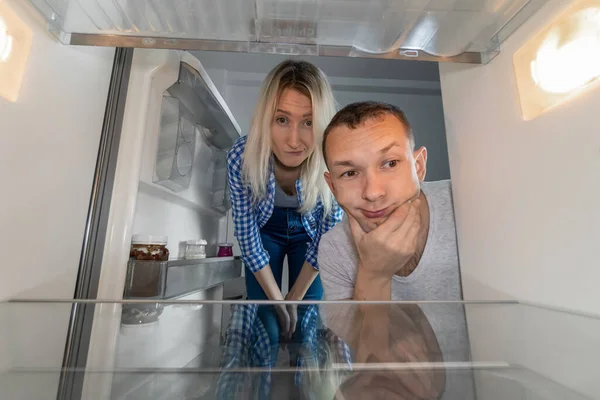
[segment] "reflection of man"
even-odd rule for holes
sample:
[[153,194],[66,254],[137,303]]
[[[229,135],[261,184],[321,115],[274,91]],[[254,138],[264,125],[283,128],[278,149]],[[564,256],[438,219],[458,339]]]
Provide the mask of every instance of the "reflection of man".
[[[326,300],[458,300],[462,299],[450,181],[425,182],[427,155],[425,147],[415,149],[413,133],[404,113],[396,107],[384,103],[362,102],[349,105],[338,112],[325,131],[323,150],[329,170],[325,177],[340,206],[346,211],[345,219],[322,237],[319,250],[320,272]],[[464,311],[461,305],[440,305],[424,310],[439,341],[445,361],[468,361],[469,354]],[[456,382],[464,387],[451,398],[473,398],[472,386]],[[446,382],[446,393],[453,384],[451,375]],[[380,320],[371,322],[382,326]]]
[[[346,400],[367,398],[375,400],[380,399],[410,400],[423,399],[438,399],[444,390],[446,375],[444,370],[438,366],[443,360],[437,338],[427,318],[419,306],[414,304],[371,304],[359,306],[360,310],[356,310],[350,330],[346,331],[346,337],[356,350],[355,363],[353,367],[354,372],[340,385],[337,398]],[[368,323],[374,314],[380,322],[387,320],[390,329],[386,332],[377,325]]]

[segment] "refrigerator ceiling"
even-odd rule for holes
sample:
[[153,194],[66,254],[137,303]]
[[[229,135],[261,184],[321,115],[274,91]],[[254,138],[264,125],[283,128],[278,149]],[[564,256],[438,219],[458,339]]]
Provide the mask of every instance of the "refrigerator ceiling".
[[218,50],[225,51],[385,58],[480,63],[486,63],[498,53],[500,44],[539,8],[547,0],[263,0],[29,0],[50,23],[50,29],[64,44],[193,50]]

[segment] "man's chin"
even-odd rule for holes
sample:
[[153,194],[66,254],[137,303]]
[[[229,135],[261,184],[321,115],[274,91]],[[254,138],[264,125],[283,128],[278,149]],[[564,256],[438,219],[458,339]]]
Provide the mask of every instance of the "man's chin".
[[368,218],[363,215],[360,211],[349,212],[345,207],[344,210],[347,214],[351,214],[358,223],[361,228],[365,233],[369,233],[385,222],[390,215],[387,215],[382,217],[374,218]]
[[374,230],[379,226],[385,222],[387,218],[387,215],[386,217],[372,218],[367,218],[363,217],[359,222],[360,225],[364,232],[368,233]]

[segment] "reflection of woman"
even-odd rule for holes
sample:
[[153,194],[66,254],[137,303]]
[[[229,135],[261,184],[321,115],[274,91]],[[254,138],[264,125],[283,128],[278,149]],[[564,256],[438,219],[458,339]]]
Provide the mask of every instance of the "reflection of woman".
[[[349,347],[330,330],[322,327],[318,328],[320,320],[316,305],[308,305],[303,328],[306,336],[298,353],[296,369],[289,369],[287,373],[279,373],[271,377],[271,357],[268,336],[261,320],[257,316],[260,306],[250,303],[232,305],[231,310],[231,318],[227,327],[220,365],[220,371],[216,384],[214,394],[217,399],[221,400],[284,398],[294,398],[291,394],[299,394],[304,399],[322,399],[325,392],[331,393],[332,399],[334,391],[331,384],[323,379],[327,377],[322,371],[326,371],[334,364],[345,366],[346,370],[350,369],[351,357]],[[297,386],[289,385],[292,376]]]
[[[239,139],[228,154],[227,162],[235,235],[239,242],[246,271],[246,287],[249,300],[283,300],[281,289],[284,256],[288,259],[290,289],[285,300],[321,300],[323,289],[318,275],[317,250],[321,236],[341,220],[342,212],[333,200],[322,176],[325,168],[320,149],[323,131],[335,112],[333,96],[325,75],[317,68],[308,62],[287,60],[283,62],[270,72],[264,82],[248,135]],[[281,305],[274,308],[261,307],[258,314],[268,334],[275,360],[280,335],[290,339],[296,330],[300,331],[303,313],[302,307],[297,317],[295,308]]]

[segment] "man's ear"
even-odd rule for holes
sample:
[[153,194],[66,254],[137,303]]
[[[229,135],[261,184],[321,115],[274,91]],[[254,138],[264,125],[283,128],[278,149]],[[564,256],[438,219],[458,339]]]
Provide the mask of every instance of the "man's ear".
[[427,150],[425,147],[421,147],[413,153],[414,156],[416,172],[419,180],[421,183],[425,178],[426,174],[427,154]]
[[325,173],[324,171],[324,177],[326,182],[334,196],[336,196],[335,190],[332,182],[330,173],[326,171]]

